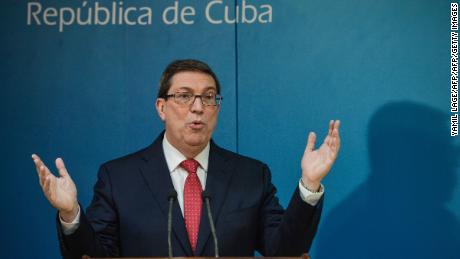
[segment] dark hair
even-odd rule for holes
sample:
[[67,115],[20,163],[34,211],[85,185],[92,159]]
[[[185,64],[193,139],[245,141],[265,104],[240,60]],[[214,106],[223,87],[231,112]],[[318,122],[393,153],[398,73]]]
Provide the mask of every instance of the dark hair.
[[197,60],[189,59],[184,60],[178,60],[174,61],[168,65],[161,76],[157,98],[165,98],[171,86],[171,78],[176,74],[180,72],[192,71],[204,73],[210,75],[214,80],[216,84],[216,89],[218,94],[220,94],[220,85],[218,80],[216,76],[210,67],[205,63],[201,61]]

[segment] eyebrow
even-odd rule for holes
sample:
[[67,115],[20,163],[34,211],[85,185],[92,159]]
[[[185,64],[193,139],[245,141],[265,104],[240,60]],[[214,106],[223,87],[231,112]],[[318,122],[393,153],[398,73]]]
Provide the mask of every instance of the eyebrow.
[[[178,87],[180,88],[176,89],[176,91],[181,90],[186,90],[192,92],[193,92],[194,89],[190,87],[185,86],[181,86],[183,87]],[[205,88],[203,92],[210,91],[208,90],[213,90],[217,91],[217,87],[215,86],[209,86]]]

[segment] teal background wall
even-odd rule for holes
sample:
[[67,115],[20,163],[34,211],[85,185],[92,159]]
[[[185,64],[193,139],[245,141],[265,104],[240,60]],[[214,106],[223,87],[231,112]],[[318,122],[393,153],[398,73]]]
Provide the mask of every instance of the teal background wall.
[[[196,11],[193,24],[166,25],[162,20],[162,12],[175,1],[124,1],[122,6],[149,7],[153,10],[151,25],[65,26],[61,33],[58,26],[27,25],[27,2],[40,2],[42,6],[83,8],[83,1],[25,1],[5,0],[0,3],[1,46],[0,51],[0,108],[2,120],[0,156],[1,255],[6,258],[55,258],[59,256],[57,237],[54,224],[55,210],[49,206],[41,191],[30,155],[38,152],[50,166],[57,156],[63,157],[78,188],[80,202],[87,206],[90,200],[98,166],[103,162],[147,146],[163,128],[154,108],[158,80],[164,67],[173,59],[192,58],[205,60],[214,69],[221,82],[224,100],[214,140],[223,147],[261,160],[269,164],[283,206],[287,204],[300,176],[300,160],[309,130],[317,132],[320,138],[324,137],[329,119],[342,119],[342,149],[334,168],[324,181],[326,192],[324,211],[319,231],[311,251],[313,258],[456,258],[456,248],[460,242],[460,188],[457,182],[459,171],[459,139],[450,137],[450,1],[392,1],[246,0],[244,4],[256,6],[259,13],[263,4],[272,6],[272,21],[267,23],[211,24],[204,15],[208,0],[178,1],[179,6],[193,6]],[[241,7],[242,1],[223,0],[212,9],[212,17],[224,17],[224,5],[229,7],[229,17],[234,17],[235,4]],[[99,0],[99,5],[111,5],[113,1]],[[95,1],[85,1],[89,7]]]

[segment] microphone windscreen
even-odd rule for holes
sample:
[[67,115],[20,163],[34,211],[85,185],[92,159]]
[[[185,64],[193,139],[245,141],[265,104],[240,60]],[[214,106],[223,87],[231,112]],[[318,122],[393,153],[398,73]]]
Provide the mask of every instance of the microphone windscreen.
[[169,193],[168,198],[169,201],[172,197],[172,199],[176,199],[177,198],[177,194],[176,190],[172,189]]
[[202,198],[203,200],[207,199],[211,200],[211,196],[209,192],[205,190],[202,192]]

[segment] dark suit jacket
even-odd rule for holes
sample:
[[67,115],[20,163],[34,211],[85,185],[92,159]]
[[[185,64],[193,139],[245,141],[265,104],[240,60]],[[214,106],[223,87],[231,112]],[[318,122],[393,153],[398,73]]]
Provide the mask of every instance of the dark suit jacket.
[[[62,255],[66,258],[80,258],[84,254],[92,256],[155,256],[168,257],[167,231],[168,196],[173,186],[162,148],[162,133],[151,146],[132,154],[103,164],[100,168],[92,202],[85,213],[81,210],[80,224],[76,232],[67,236],[63,235],[60,223],[57,219],[58,233]],[[221,256],[253,256],[255,250],[266,256],[298,256],[309,250],[318,225],[322,206],[322,200],[314,207],[302,201],[297,186],[286,211],[281,207],[276,196],[276,188],[272,185],[270,171],[265,164],[220,148],[211,141],[206,189],[212,197],[211,204],[218,237]],[[173,210],[173,228],[172,243],[174,256],[193,256],[179,204],[175,202]],[[208,217],[204,205],[195,256],[213,256],[214,252]]]

